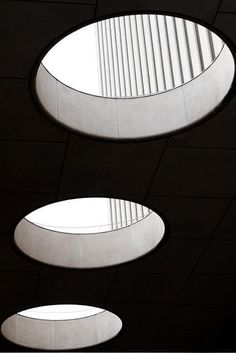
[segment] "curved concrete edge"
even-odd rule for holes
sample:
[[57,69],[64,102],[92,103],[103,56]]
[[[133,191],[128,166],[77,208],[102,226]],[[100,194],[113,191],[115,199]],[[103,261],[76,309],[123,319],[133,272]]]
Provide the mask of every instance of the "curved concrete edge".
[[61,350],[74,349],[92,346],[106,341],[112,338],[118,334],[122,327],[122,323],[119,317],[108,311],[104,311],[99,314],[84,318],[69,320],[42,320],[30,318],[16,314],[4,321],[1,327],[1,332],[5,338],[12,342],[22,346],[36,349],[51,350]]
[[124,138],[130,139],[148,137],[170,133],[186,127],[202,119],[219,105],[230,89],[234,76],[235,67],[233,57],[228,47],[225,44],[221,52],[212,64],[200,75],[183,85],[168,91],[154,95],[134,98],[108,98],[91,95],[77,91],[63,84],[55,79],[45,68],[41,63],[36,76],[36,92],[39,100],[47,112],[55,119],[66,126],[78,131],[98,137],[115,138],[115,139]]
[[46,229],[36,225],[24,219],[20,221],[15,230],[14,238],[17,246],[22,252],[34,259],[47,264],[58,266],[73,268],[93,268],[110,266],[130,261],[147,253],[157,246],[163,237],[165,232],[165,227],[161,218],[156,213],[152,212],[140,221],[129,226],[115,230],[102,233],[84,234],[71,234],[58,232]]

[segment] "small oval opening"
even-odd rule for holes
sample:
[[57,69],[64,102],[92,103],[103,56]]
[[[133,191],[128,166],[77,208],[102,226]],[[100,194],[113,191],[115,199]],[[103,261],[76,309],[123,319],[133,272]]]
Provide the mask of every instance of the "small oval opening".
[[1,327],[1,331],[4,337],[14,343],[28,348],[48,350],[59,350],[76,349],[95,345],[111,339],[118,334],[122,327],[122,323],[118,316],[108,311],[99,308],[81,305],[67,305],[52,305],[33,308],[25,310],[13,315],[3,322]]

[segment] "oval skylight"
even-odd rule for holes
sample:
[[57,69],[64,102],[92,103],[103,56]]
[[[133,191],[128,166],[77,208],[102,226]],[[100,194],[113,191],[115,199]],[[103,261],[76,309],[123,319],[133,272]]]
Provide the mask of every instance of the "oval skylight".
[[99,137],[116,138],[141,138],[169,133],[188,126],[201,119],[217,107],[230,89],[234,74],[234,60],[228,48],[215,33],[200,25],[184,19],[161,15],[147,14],[109,18],[86,26],[70,34],[57,43],[44,57],[36,75],[36,89],[39,100],[46,111],[59,122],[77,131]]
[[59,350],[76,349],[95,345],[110,339],[118,334],[122,327],[122,322],[116,315],[108,311],[94,307],[79,305],[51,305],[28,309],[20,312],[10,317],[4,321],[1,327],[1,331],[4,337],[13,342],[22,346],[35,349],[52,350]]
[[49,264],[59,266],[77,268],[85,268],[109,266],[133,260],[149,252],[159,244],[163,237],[165,232],[165,227],[163,222],[159,215],[145,207],[136,203],[129,201],[105,198],[84,198],[63,201],[51,204],[34,211],[21,220],[15,230],[14,238],[16,244],[23,253],[39,261]]

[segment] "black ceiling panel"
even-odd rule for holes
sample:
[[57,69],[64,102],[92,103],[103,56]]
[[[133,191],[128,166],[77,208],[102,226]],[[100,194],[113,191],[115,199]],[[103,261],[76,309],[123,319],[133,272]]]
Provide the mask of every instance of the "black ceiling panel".
[[102,306],[105,301],[114,276],[114,270],[110,269],[96,271],[96,270],[79,271],[66,269],[59,269],[51,267],[46,267],[44,266],[41,271],[38,294],[38,300],[48,304],[52,302],[63,303],[72,303],[78,304],[82,303],[85,304]]
[[236,306],[236,276],[208,274],[209,275],[194,275],[190,278],[185,287],[178,300],[179,304],[197,305],[201,305],[205,304],[210,305],[227,305]]
[[235,307],[227,306],[204,305],[202,306],[190,306],[176,306],[163,326],[162,329],[167,330],[210,330],[219,329],[229,320],[232,313],[232,309]]
[[[201,254],[203,252],[207,242],[206,240],[186,239],[175,239],[169,238],[163,246],[155,251],[144,259],[140,259],[140,260],[134,263],[128,264],[123,266],[120,271],[130,273],[155,273],[186,274],[191,273]],[[181,255],[185,252],[185,256]]]
[[214,24],[221,32],[229,38],[233,45],[235,45],[236,31],[235,27],[235,23],[236,13],[220,13],[218,14],[217,15]]
[[145,202],[150,207],[154,210],[161,212],[166,217],[168,224],[171,237],[176,237],[190,239],[194,238],[199,239],[205,239],[210,237],[214,231],[219,220],[222,217],[230,202],[231,201],[228,199],[206,198],[192,197],[148,197]]
[[233,197],[236,191],[236,165],[231,161],[236,160],[236,150],[226,150],[200,149],[196,148],[192,149],[184,148],[177,148],[173,147],[166,150],[159,169],[149,193],[150,195],[179,196],[191,196],[214,197]]
[[211,351],[212,342],[214,342],[216,335],[216,331],[204,330],[193,330],[195,331],[187,330],[161,330],[151,345],[149,349],[153,351],[161,350],[166,352],[177,351],[198,351],[196,352],[203,351]]
[[236,275],[236,241],[232,240],[211,240],[196,270],[196,273],[219,274],[231,274]]
[[1,141],[0,144],[1,153],[0,160],[0,177],[1,191],[9,190],[10,191],[19,191],[54,192],[57,190],[57,185],[63,160],[65,147],[64,144],[29,142]]
[[150,304],[156,304],[165,305],[172,304],[176,299],[186,280],[187,276],[183,275],[162,275],[156,274],[122,273],[118,273],[116,277],[108,297],[108,302],[115,303],[129,303],[130,301],[137,304],[141,303],[143,304],[147,302]]
[[[96,4],[97,1],[95,0],[67,0],[66,3],[71,4],[82,4],[80,5],[87,4]],[[39,0],[42,2],[47,2],[51,3],[55,2],[56,3],[61,3],[59,2],[65,3],[65,0]],[[11,0],[9,1],[13,1],[15,0]],[[36,1],[38,0],[34,0],[32,1]],[[24,0],[26,1],[28,0]]]
[[64,129],[60,128],[54,123],[51,122],[43,113],[39,112],[31,98],[29,82],[25,79],[0,79],[0,113],[1,117],[0,124],[0,140],[45,141],[66,142],[67,133]]
[[24,192],[5,191],[0,193],[1,201],[1,215],[0,219],[1,235],[9,235],[12,239],[14,230],[18,222],[29,213],[33,211],[38,208],[55,201],[56,193]]
[[119,313],[120,318],[124,321],[123,323],[127,330],[142,330],[146,331],[151,330],[158,330],[169,313],[170,309],[170,305],[161,305],[146,303],[142,304],[130,303],[126,304],[126,303],[121,304],[117,303],[107,303],[106,306],[107,309],[113,312]]
[[218,7],[219,1],[217,0],[208,0],[207,2],[203,0],[198,1],[178,0],[162,0],[158,1],[152,0],[123,0],[118,2],[114,1],[106,0],[99,0],[98,3],[96,15],[98,16],[109,15],[115,13],[122,13],[128,11],[152,11],[169,12],[193,17],[200,18],[205,21],[211,22]]
[[0,300],[4,302],[15,302],[16,300],[19,302],[33,302],[37,291],[37,287],[38,277],[39,276],[38,272],[32,272],[26,271],[28,272],[17,270],[19,271],[13,271],[7,270],[9,271],[2,271],[0,274],[0,280],[5,284],[1,288],[0,296]]
[[223,0],[220,7],[220,11],[228,12],[232,12],[232,13],[236,12],[236,3],[234,1],[228,0]]
[[[111,352],[138,351],[143,351],[141,352],[147,351],[151,341],[154,339],[156,333],[155,331],[139,330],[130,330],[128,335],[127,331],[123,330],[116,338],[109,342],[100,345],[96,347],[96,352]],[[87,351],[89,351],[88,348]]]
[[226,213],[224,218],[221,223],[216,232],[214,238],[231,239],[235,239],[236,235],[236,224],[235,220],[236,208],[236,202],[234,201],[233,201]]
[[0,236],[0,254],[1,260],[0,267],[0,271],[17,271],[20,269],[23,271],[35,272],[39,271],[40,266],[38,262],[33,262],[27,257],[22,255],[13,245],[11,237],[4,235],[5,236]]
[[107,142],[91,140],[73,135],[71,135],[68,146],[62,176],[62,181],[60,189],[60,194],[65,195],[69,193],[75,192],[79,195],[84,196],[94,195],[119,197],[142,200],[145,195],[164,147],[165,140],[161,140],[153,142],[131,143],[123,143]]

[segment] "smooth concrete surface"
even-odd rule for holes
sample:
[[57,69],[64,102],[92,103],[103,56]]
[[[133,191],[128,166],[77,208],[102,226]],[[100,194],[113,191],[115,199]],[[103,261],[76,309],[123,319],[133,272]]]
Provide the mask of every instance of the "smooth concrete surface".
[[149,252],[159,244],[165,233],[165,227],[161,217],[154,212],[152,212],[140,221],[129,226],[115,230],[100,233],[86,234],[72,234],[49,230],[30,222],[24,218],[20,221],[15,230],[14,238],[16,244],[21,251],[32,258],[47,264],[72,268],[94,268],[114,265],[130,261],[143,255]]
[[13,315],[3,322],[1,329],[3,336],[9,340],[19,345],[35,349],[52,350],[59,350],[76,349],[95,345],[110,339],[118,334],[122,327],[122,322],[116,315],[108,311],[104,311],[98,314],[83,318],[70,320],[44,320],[34,319],[18,314]]
[[213,63],[200,75],[183,85],[179,87],[154,95],[131,98],[107,98],[87,94],[74,90],[58,81],[46,70],[41,63],[36,78],[36,89],[38,98],[45,110],[56,120],[66,126],[78,131],[98,137],[121,139],[123,138],[128,139],[141,138],[167,134],[186,127],[195,123],[203,118],[211,112],[219,105],[230,89],[235,72],[233,55],[225,44],[220,53]]

